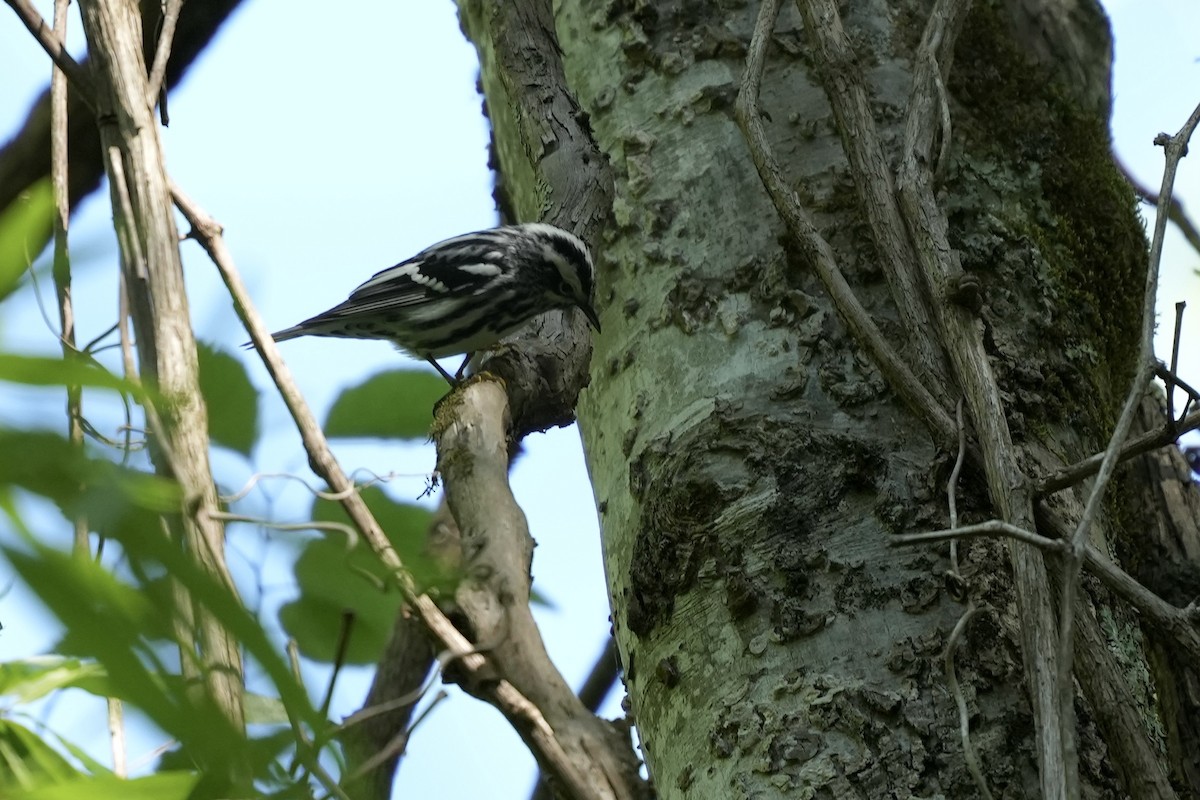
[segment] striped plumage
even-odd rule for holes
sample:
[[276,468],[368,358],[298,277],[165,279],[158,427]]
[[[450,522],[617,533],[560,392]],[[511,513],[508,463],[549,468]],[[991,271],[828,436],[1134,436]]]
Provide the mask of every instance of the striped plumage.
[[272,334],[277,342],[305,335],[391,340],[404,351],[429,361],[452,383],[456,382],[434,360],[448,355],[473,352],[493,346],[534,316],[556,308],[578,307],[596,330],[601,329],[594,308],[594,268],[586,243],[566,230],[542,223],[529,223],[469,233],[434,244],[411,258],[377,274],[357,288],[346,301],[295,326]]

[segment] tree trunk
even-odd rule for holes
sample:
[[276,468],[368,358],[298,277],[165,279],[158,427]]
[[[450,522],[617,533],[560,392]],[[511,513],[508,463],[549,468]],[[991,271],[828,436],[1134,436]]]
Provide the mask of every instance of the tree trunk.
[[[947,527],[947,484],[954,458],[952,441],[912,412],[853,334],[814,272],[812,254],[790,237],[757,172],[733,113],[759,4],[679,2],[596,4],[562,0],[555,20],[568,80],[618,178],[610,231],[597,241],[603,325],[579,414],[602,522],[614,620],[634,719],[657,791],[663,798],[981,796],[960,739],[958,715],[943,665],[948,642],[968,603],[977,607],[954,656],[981,776],[998,797],[1042,797],[1057,785],[1044,750],[1053,735],[1029,683],[1054,681],[1032,667],[1050,657],[1054,623],[1033,637],[1030,607],[1047,616],[1025,587],[1055,598],[1058,563],[1023,545],[977,538],[959,544],[955,571],[946,545],[894,549],[892,535]],[[1028,511],[1039,474],[1103,449],[1134,371],[1147,249],[1132,193],[1111,165],[1108,126],[1109,31],[1097,4],[974,3],[951,58],[942,59],[950,123],[935,185],[956,260],[983,288],[958,299],[977,315],[966,329],[985,350],[1004,404],[1000,419],[968,418],[968,429],[999,425],[1015,443],[1003,455],[1026,472],[1029,484],[998,488],[975,460],[965,470],[955,498],[964,524],[998,516],[996,495],[1017,497]],[[851,1],[838,6],[853,51],[840,55],[820,49],[812,27],[831,23],[786,6],[773,30],[761,93],[768,140],[858,298],[949,414],[964,389],[939,331],[920,328],[944,311],[893,302],[874,218],[863,208],[864,178],[846,159],[857,135],[830,106],[826,93],[849,74],[860,74],[891,174],[899,165],[918,49],[932,3]],[[1076,612],[1080,774],[1087,797],[1170,797],[1169,770],[1186,792],[1197,789],[1149,703],[1157,691],[1139,635],[1118,602],[1087,580]],[[1104,549],[1138,534],[1136,515],[1123,513],[1137,486],[1114,488],[1091,539]],[[501,177],[518,133],[494,111]],[[1056,495],[1055,510],[1077,520],[1077,489]],[[504,66],[485,62],[484,87],[504,85]],[[1169,730],[1193,736],[1178,719]]]

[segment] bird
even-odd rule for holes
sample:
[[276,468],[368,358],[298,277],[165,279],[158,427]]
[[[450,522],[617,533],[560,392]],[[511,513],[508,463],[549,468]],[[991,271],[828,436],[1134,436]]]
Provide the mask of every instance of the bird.
[[[559,227],[539,222],[503,226],[460,235],[431,245],[410,258],[375,274],[351,293],[347,300],[298,324],[271,334],[276,343],[307,335],[328,337],[389,340],[407,354],[427,360],[453,386],[458,384],[474,352],[491,347],[536,316],[554,309],[578,308],[597,332],[602,329],[595,307],[595,269],[589,249],[581,238]],[[463,353],[466,357],[453,377],[439,365],[436,359]]]

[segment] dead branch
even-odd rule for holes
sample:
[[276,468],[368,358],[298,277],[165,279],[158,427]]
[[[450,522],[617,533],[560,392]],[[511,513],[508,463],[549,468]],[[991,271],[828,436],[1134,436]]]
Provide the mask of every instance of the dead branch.
[[[969,0],[938,0],[931,14],[918,50],[905,129],[905,144],[897,181],[901,211],[933,298],[934,314],[958,382],[963,389],[979,441],[983,466],[991,498],[1003,520],[1023,530],[1034,529],[1033,502],[1006,419],[1000,393],[974,314],[948,301],[963,270],[949,241],[948,223],[934,193],[930,168],[935,139],[941,128],[944,83],[952,60],[953,47],[970,6]],[[1074,727],[1063,725],[1057,688],[1051,677],[1057,674],[1056,625],[1045,566],[1036,550],[1013,543],[1009,550],[1014,576],[1016,599],[1021,621],[1022,649],[1036,724],[1042,793],[1045,798],[1063,798],[1075,769],[1072,762]]]
[[[1159,430],[1145,433],[1126,442],[1119,452],[1118,459],[1123,461],[1175,442],[1183,433],[1200,428],[1200,409],[1195,409],[1176,423],[1167,418]],[[1072,465],[1064,467],[1045,477],[1036,488],[1036,495],[1042,497],[1074,485],[1098,471],[1107,451],[1102,451]]]
[[507,398],[502,383],[485,375],[469,382],[439,409],[434,435],[438,450],[438,466],[444,480],[447,502],[462,536],[464,576],[455,594],[458,605],[469,619],[477,641],[488,645],[490,658],[496,669],[545,713],[548,724],[557,732],[564,750],[585,776],[592,793],[585,796],[627,798],[634,796],[624,777],[623,751],[628,752],[625,733],[593,715],[580,701],[549,659],[529,606],[529,592],[533,545],[524,515],[512,495],[508,482]]
[[929,299],[916,266],[916,258],[897,205],[891,169],[870,107],[868,92],[834,2],[798,2],[806,29],[810,34],[820,62],[827,66],[818,73],[832,108],[862,208],[869,223],[894,304],[898,312],[918,365],[914,372],[931,387],[941,407],[950,405],[946,389],[950,384],[946,359],[934,334],[935,330],[929,308]]

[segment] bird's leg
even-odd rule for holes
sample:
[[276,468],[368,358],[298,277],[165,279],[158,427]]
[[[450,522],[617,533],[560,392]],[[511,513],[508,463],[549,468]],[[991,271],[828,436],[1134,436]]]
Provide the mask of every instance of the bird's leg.
[[473,357],[474,353],[466,353],[464,360],[457,371],[454,378],[454,383],[456,383],[462,379],[465,371]]
[[[455,387],[458,382],[457,378],[452,376],[444,369],[440,365],[432,356],[427,356],[426,359],[447,381],[451,387]],[[459,371],[461,373],[461,367]]]

